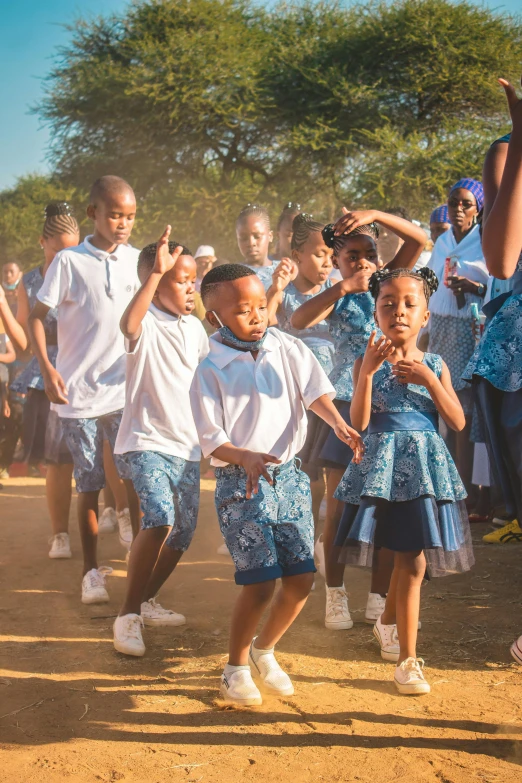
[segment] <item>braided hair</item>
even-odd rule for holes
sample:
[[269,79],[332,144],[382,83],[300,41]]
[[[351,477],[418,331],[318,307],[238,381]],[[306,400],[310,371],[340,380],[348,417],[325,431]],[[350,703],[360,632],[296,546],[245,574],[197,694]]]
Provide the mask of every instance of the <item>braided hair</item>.
[[376,223],[374,222],[369,224],[360,226],[346,234],[335,235],[335,224],[327,224],[322,230],[323,239],[328,248],[332,248],[335,256],[339,254],[346,241],[356,235],[367,235],[371,237],[376,241],[379,236],[379,229]]
[[67,202],[51,202],[44,209],[45,219],[42,231],[42,235],[44,239],[65,234],[79,234],[79,226],[71,207]]
[[265,223],[268,229],[270,229],[270,219],[268,211],[265,207],[261,205],[248,203],[240,212],[236,221],[236,226],[244,220],[252,215],[261,220]]
[[278,219],[277,226],[277,231],[279,231],[283,223],[288,217],[293,219],[301,213],[301,205],[290,201],[284,207]]
[[311,234],[322,232],[324,224],[318,222],[313,219],[313,216],[306,213],[300,213],[293,219],[292,228],[291,250],[300,250],[303,246]]
[[369,280],[369,291],[376,301],[380,292],[380,288],[382,284],[390,280],[402,277],[408,277],[417,280],[422,283],[424,292],[428,306],[431,295],[435,293],[438,288],[439,284],[438,278],[432,270],[426,267],[416,271],[405,268],[399,268],[390,270],[385,267],[373,273]]

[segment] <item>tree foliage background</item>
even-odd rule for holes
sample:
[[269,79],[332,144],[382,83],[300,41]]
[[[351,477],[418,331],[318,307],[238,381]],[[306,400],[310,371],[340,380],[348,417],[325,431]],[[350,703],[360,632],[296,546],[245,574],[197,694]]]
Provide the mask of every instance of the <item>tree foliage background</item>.
[[517,80],[522,59],[522,20],[464,2],[455,4],[449,0],[405,0],[348,5],[332,2],[285,3],[269,10],[249,0],[137,0],[123,15],[78,22],[71,30],[70,46],[58,52],[37,113],[51,127],[52,178],[24,177],[14,189],[0,193],[0,251],[31,265],[38,260],[37,238],[45,199],[63,194],[74,200],[83,214],[89,183],[103,173],[124,176],[136,190],[140,210],[133,242],[138,245],[157,236],[167,221],[173,224],[175,236],[192,246],[202,242],[215,244],[219,255],[235,260],[234,220],[241,206],[254,201],[266,204],[276,218],[285,201],[296,200],[318,217],[332,218],[343,203],[352,206],[405,206],[416,218],[426,219],[431,208],[444,201],[448,186],[462,175],[480,177],[483,155],[492,140],[506,130],[505,99],[495,79],[500,75]]

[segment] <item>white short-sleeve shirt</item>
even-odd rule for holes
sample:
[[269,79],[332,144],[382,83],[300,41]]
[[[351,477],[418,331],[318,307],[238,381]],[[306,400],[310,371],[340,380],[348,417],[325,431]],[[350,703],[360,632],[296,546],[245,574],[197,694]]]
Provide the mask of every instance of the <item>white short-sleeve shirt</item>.
[[125,399],[125,360],[124,339],[118,324],[124,311],[139,287],[137,272],[138,250],[128,245],[118,245],[113,253],[109,254],[93,246],[88,236],[79,246],[60,251],[49,267],[37,297],[45,306],[58,309],[58,344],[57,369],[65,382],[69,404],[52,406],[61,417],[93,418],[122,409]]
[[[255,361],[250,352],[242,352],[223,344],[219,332],[211,337],[209,354],[196,371],[190,393],[191,404],[203,454],[206,458],[219,446],[229,442],[236,447],[273,455],[285,463],[291,460],[302,448],[306,439],[307,425],[306,411],[313,402],[326,393],[333,400],[335,391],[319,363],[310,350],[302,341],[276,329],[270,329]],[[227,464],[212,457],[212,465],[223,466]]]
[[121,454],[133,451],[155,451],[197,462],[202,455],[190,405],[189,391],[198,363],[208,354],[208,337],[200,321],[192,315],[178,317],[164,312],[151,305],[142,322],[142,333],[131,351],[126,340],[126,346],[129,350],[126,361],[126,395],[124,411],[116,442],[115,453]]

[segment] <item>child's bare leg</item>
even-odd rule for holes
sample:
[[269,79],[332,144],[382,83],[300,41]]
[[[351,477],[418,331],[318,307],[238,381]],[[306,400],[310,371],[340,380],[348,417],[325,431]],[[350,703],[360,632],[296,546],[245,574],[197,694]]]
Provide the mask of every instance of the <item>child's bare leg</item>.
[[162,587],[174,570],[182,556],[184,554],[182,550],[172,548],[165,542],[162,547],[158,558],[145,590],[144,595],[142,600],[147,601],[157,595]]
[[232,666],[248,665],[248,655],[251,642],[263,613],[272,599],[275,587],[275,579],[265,582],[248,585],[244,585],[234,607],[231,624],[229,646],[229,659],[228,663]]
[[124,487],[126,491],[127,502],[126,505],[129,509],[130,516],[133,534],[133,541],[135,540],[140,530],[141,524],[141,516],[139,500],[131,480],[126,478],[124,481]]
[[314,573],[306,573],[298,575],[283,577],[281,586],[271,606],[269,615],[256,640],[256,648],[263,650],[270,649],[275,646],[300,613],[305,604],[311,589],[314,579]]
[[310,481],[310,486],[312,498],[312,510],[314,522],[314,531],[316,535],[319,528],[319,522],[320,508],[325,492],[325,481],[323,473],[321,468],[320,477],[316,480]]
[[72,464],[49,464],[47,467],[46,482],[46,495],[53,536],[62,533],[67,533],[69,526],[69,519],[72,491],[71,481],[73,468]]
[[[107,483],[113,496],[113,501],[112,505],[117,511],[121,511],[128,507],[127,496],[125,485],[118,473],[114,461],[109,440],[104,439],[103,444],[103,456],[104,470]],[[104,503],[107,507],[107,496]]]
[[375,550],[372,566],[372,572],[370,592],[379,594],[383,596],[387,595],[390,585],[391,576],[394,568],[394,553],[387,549]]
[[416,648],[420,603],[420,591],[426,568],[426,562],[424,554],[421,550],[420,552],[395,552],[395,560],[397,572],[396,601],[396,617],[400,648],[399,664],[410,657],[416,658]]
[[342,587],[345,567],[344,564],[338,563],[335,554],[334,542],[342,513],[344,504],[333,497],[334,493],[344,473],[343,469],[330,469],[327,471],[326,488],[327,506],[325,523],[323,533],[323,539],[325,559],[326,583],[329,587]]
[[399,574],[399,569],[395,565],[391,577],[389,587],[386,598],[384,613],[381,616],[381,622],[385,625],[392,625],[396,624],[396,613],[397,591],[397,586]]
[[97,558],[98,516],[98,502],[99,490],[85,492],[78,492],[78,500],[77,504],[78,512],[78,519],[83,553],[84,563],[83,575],[92,569],[98,569]]
[[168,526],[161,526],[141,530],[133,543],[129,561],[127,580],[127,589],[124,603],[120,612],[120,616],[128,614],[140,614],[142,601],[148,584],[158,559],[162,547],[169,530]]

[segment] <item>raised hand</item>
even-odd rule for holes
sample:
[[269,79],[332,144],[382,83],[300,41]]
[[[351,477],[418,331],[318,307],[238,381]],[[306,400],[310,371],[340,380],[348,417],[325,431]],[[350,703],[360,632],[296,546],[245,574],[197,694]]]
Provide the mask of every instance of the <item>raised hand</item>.
[[373,375],[381,366],[386,359],[393,353],[395,349],[390,340],[382,335],[376,342],[376,330],[371,332],[361,366],[361,373],[368,375]]
[[362,268],[355,271],[353,275],[340,281],[335,285],[339,285],[343,291],[343,294],[351,294],[368,292],[369,280],[374,270],[368,266]]
[[280,464],[280,460],[272,455],[248,451],[245,451],[241,464],[247,474],[246,495],[246,499],[251,499],[252,495],[257,495],[259,487],[259,477],[263,476],[271,486],[273,483],[272,478],[266,468],[266,464],[271,463]]
[[428,368],[425,364],[417,360],[401,360],[393,366],[392,371],[397,380],[404,385],[411,384],[423,386],[427,387],[432,380],[436,377],[432,370]]
[[340,416],[339,420],[334,427],[334,431],[336,436],[350,447],[354,453],[353,460],[354,463],[359,463],[364,455],[364,446],[363,441],[359,433],[344,422]]
[[172,255],[169,252],[169,238],[171,231],[171,227],[169,224],[166,228],[157,244],[156,256],[154,266],[152,272],[158,274],[163,275],[173,268],[182,251],[180,246],[176,247]]
[[343,207],[343,216],[334,224],[334,233],[338,236],[349,233],[355,229],[363,225],[367,225],[375,221],[377,214],[375,210],[369,210],[351,211]]
[[505,91],[508,104],[509,110],[513,124],[513,130],[522,130],[522,100],[518,98],[515,87],[508,81],[500,77],[499,82]]
[[296,276],[295,264],[288,258],[282,258],[272,275],[272,286],[278,291],[283,291],[286,287]]
[[67,389],[63,379],[56,369],[51,367],[43,376],[44,382],[44,388],[49,401],[56,404],[68,404]]

